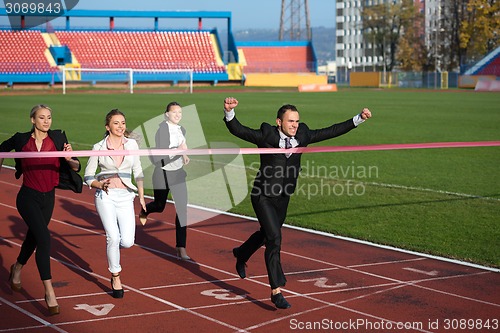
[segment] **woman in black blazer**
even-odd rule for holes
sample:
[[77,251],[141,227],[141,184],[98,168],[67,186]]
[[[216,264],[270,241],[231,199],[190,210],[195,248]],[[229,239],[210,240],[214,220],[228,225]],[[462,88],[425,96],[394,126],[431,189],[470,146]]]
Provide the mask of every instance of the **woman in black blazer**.
[[[50,233],[48,227],[54,207],[55,195],[55,188],[71,189],[79,193],[82,189],[82,179],[77,173],[80,169],[80,163],[77,158],[67,157],[47,157],[43,158],[35,158],[15,159],[16,171],[15,176],[18,180],[23,173],[23,183],[17,196],[16,205],[19,213],[27,225],[28,229],[16,262],[11,266],[9,280],[11,289],[18,292],[22,290],[21,279],[21,270],[36,249],[36,263],[45,291],[45,301],[51,315],[59,314],[59,307],[51,281],[50,258]],[[37,105],[30,111],[30,118],[33,126],[31,131],[23,133],[17,133],[7,140],[0,144],[0,152],[7,152],[14,150],[18,152],[63,151],[72,151],[71,143],[70,145],[63,130],[50,130],[52,122],[52,110],[46,105]],[[3,158],[0,158],[0,167],[3,163]]]
[[[187,260],[191,259],[187,254],[186,249],[187,227],[187,205],[188,201],[186,181],[186,173],[182,166],[189,164],[189,157],[186,155],[178,155],[174,156],[150,156],[151,160],[155,167],[153,174],[154,200],[146,205],[146,210],[141,210],[139,217],[142,224],[146,223],[148,215],[152,213],[163,212],[169,192],[171,191],[174,200],[176,212],[176,218],[175,222],[176,230],[176,253],[178,258],[182,260]],[[186,141],[185,137],[186,131],[179,123],[182,118],[182,109],[179,103],[175,102],[170,102],[165,109],[165,120],[160,124],[155,136],[155,140],[156,148],[163,149],[187,149]]]
[[[245,267],[248,260],[261,246],[265,244],[265,260],[271,291],[271,300],[277,308],[287,309],[291,306],[282,295],[280,288],[286,285],[286,279],[282,269],[280,257],[281,243],[281,227],[285,221],[290,196],[294,193],[300,170],[301,153],[289,154],[282,154],[260,154],[260,168],[255,178],[251,194],[251,201],[260,225],[260,230],[251,235],[249,239],[240,246],[233,249],[233,255],[237,258],[236,267],[237,272],[242,279],[246,277]],[[227,127],[232,134],[261,148],[284,148],[305,147],[310,144],[339,136],[344,134],[355,128],[371,116],[371,112],[366,108],[360,113],[352,118],[340,123],[321,129],[315,130],[309,129],[307,125],[299,122],[299,113],[296,107],[290,104],[284,105],[277,112],[276,127],[263,122],[260,129],[252,129],[243,125],[236,119],[234,109],[239,104],[235,98],[229,97],[224,100],[225,122]]]

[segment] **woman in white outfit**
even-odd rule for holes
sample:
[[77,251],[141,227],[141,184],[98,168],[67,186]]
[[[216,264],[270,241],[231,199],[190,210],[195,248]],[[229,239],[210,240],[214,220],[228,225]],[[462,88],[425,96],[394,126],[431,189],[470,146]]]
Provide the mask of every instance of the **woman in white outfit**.
[[[112,155],[108,156],[91,156],[88,161],[84,178],[86,183],[92,188],[96,188],[95,205],[106,233],[107,247],[108,268],[112,275],[111,280],[112,294],[113,298],[122,298],[124,294],[120,279],[122,268],[120,264],[120,247],[129,248],[134,244],[135,236],[135,218],[134,205],[135,191],[137,191],[142,208],[145,208],[143,181],[143,173],[140,160],[138,155]],[[94,145],[93,150],[109,151],[124,150],[135,150],[139,149],[136,141],[128,136],[124,114],[115,108],[107,114],[105,123],[106,133],[104,139]],[[132,182],[132,174],[136,182],[137,188]],[[96,174],[98,167],[101,171]]]

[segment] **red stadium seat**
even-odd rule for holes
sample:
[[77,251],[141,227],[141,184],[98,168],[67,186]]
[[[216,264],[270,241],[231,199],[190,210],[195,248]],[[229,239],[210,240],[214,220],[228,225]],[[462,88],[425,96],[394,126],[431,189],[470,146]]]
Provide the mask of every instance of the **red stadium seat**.
[[[120,67],[128,67],[138,69],[167,69],[190,68],[197,72],[209,67],[215,72],[224,72],[225,68],[216,64],[216,55],[211,43],[209,32],[88,32],[55,32],[61,42],[69,47],[84,68],[97,68],[108,67],[114,64],[120,64]],[[97,59],[106,59],[110,61],[105,64],[99,63]]]
[[313,60],[312,51],[308,46],[301,46],[275,47],[269,46],[257,47],[251,46],[253,47],[241,47],[245,55],[247,66],[245,66],[245,73],[266,72],[273,72],[277,73],[282,72],[311,72],[309,64],[311,64]]
[[14,31],[2,30],[0,34],[0,57],[2,59],[0,71],[4,73],[28,73],[32,72],[37,73],[52,72],[53,70],[46,58],[44,53],[47,48],[40,31]]
[[478,75],[491,75],[500,76],[500,55],[498,55],[482,69],[478,72]]

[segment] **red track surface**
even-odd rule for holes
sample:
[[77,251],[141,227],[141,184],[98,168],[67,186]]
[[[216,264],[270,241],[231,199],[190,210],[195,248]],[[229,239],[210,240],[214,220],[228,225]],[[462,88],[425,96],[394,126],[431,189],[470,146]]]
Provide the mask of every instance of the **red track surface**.
[[[93,203],[93,192],[85,187],[82,195],[59,190],[50,228],[52,232],[52,266],[53,282],[61,309],[61,315],[50,317],[43,300],[43,289],[33,257],[22,272],[23,293],[12,292],[7,281],[11,264],[15,262],[26,228],[15,207],[15,200],[20,184],[13,176],[13,172],[4,168],[0,177],[0,250],[0,314],[0,332],[216,332],[281,332],[296,331],[337,332],[500,332],[500,273],[478,268],[287,228],[283,228],[282,262],[289,282],[283,291],[293,308],[286,310],[277,310],[272,306],[262,249],[248,262],[247,279],[242,280],[236,275],[231,250],[258,228],[257,222],[227,215],[220,215],[192,226],[188,232],[188,252],[193,261],[179,261],[175,256],[175,231],[172,205],[168,205],[167,213],[151,215],[145,227],[137,223],[136,246],[122,250],[122,281],[126,290],[124,299],[113,299],[110,295],[110,275],[107,269],[104,232]],[[207,214],[200,210],[192,210],[192,214]]]

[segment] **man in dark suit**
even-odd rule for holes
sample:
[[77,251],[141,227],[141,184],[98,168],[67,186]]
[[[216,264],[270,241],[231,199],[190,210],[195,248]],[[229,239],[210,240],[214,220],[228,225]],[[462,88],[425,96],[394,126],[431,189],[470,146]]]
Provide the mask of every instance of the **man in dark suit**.
[[[300,170],[300,153],[290,154],[285,152],[281,154],[260,154],[260,167],[255,179],[251,193],[251,202],[261,228],[253,234],[239,247],[233,249],[233,253],[237,260],[236,265],[237,272],[242,279],[246,277],[245,267],[248,260],[261,246],[265,244],[265,261],[271,290],[271,300],[277,308],[287,309],[291,306],[281,293],[280,287],[286,286],[286,279],[282,269],[280,257],[281,243],[281,227],[285,220],[290,197],[294,193]],[[260,129],[251,129],[241,124],[236,118],[234,109],[238,104],[237,98],[229,97],[224,100],[225,122],[230,133],[261,148],[284,148],[305,147],[309,144],[333,138],[345,134],[372,116],[370,110],[365,108],[358,114],[351,119],[322,129],[313,130],[303,123],[299,124],[299,113],[296,107],[290,104],[284,105],[277,112],[276,127],[263,122]]]

